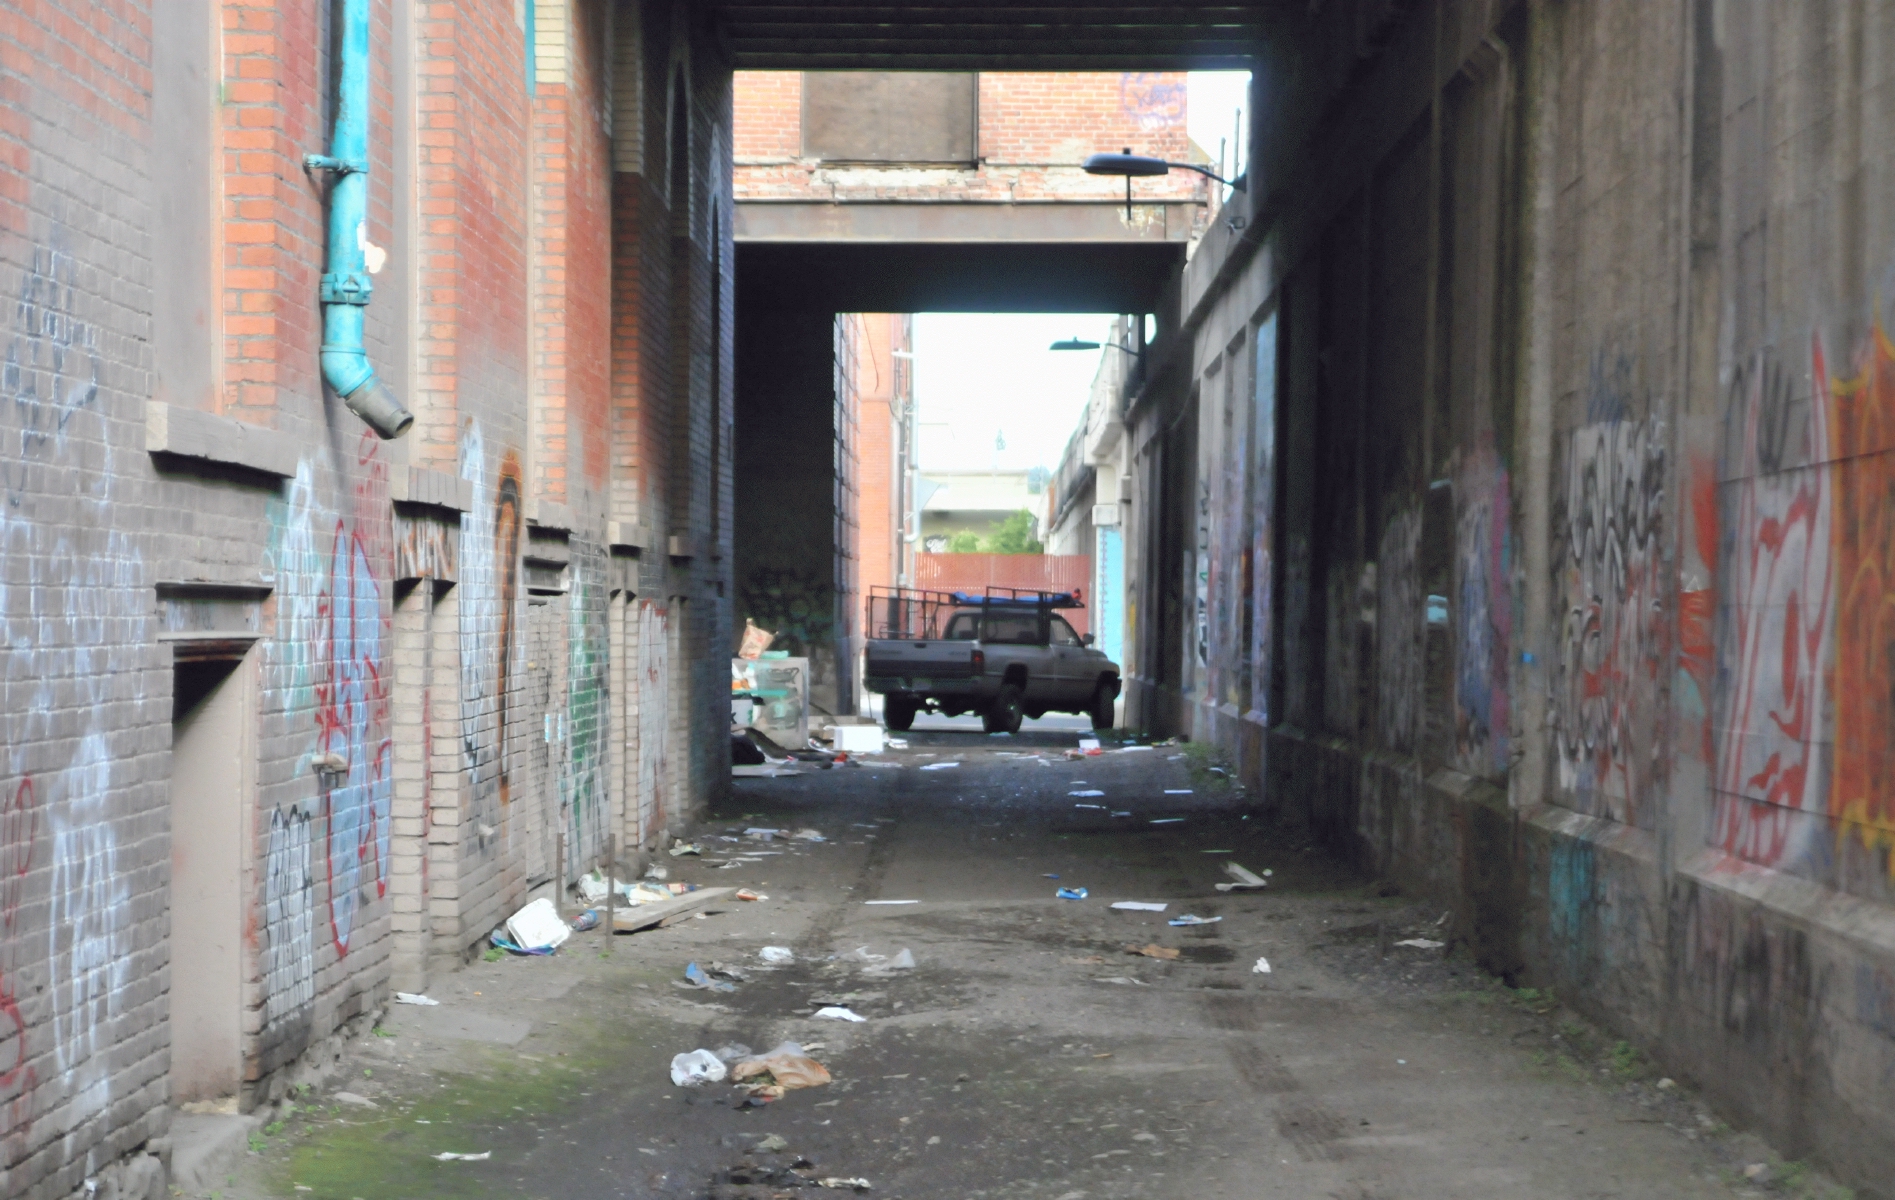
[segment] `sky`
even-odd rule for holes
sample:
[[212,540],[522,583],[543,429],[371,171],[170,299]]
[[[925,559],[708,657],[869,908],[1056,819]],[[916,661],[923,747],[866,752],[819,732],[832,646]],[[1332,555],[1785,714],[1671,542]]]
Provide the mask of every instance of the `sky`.
[[[920,423],[918,457],[922,471],[1055,468],[1085,409],[1101,356],[1117,351],[1055,352],[1047,349],[1052,342],[1069,338],[1105,342],[1113,319],[1111,314],[998,314],[919,313],[914,320],[914,379]],[[1193,72],[1188,75],[1187,125],[1191,138],[1215,160],[1219,138],[1231,140],[1238,110],[1246,99],[1248,72]]]

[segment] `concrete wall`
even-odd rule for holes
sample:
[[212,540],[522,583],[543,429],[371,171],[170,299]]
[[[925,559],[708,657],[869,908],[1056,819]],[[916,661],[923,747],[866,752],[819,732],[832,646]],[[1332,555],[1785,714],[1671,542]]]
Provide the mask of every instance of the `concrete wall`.
[[1314,23],[1259,84],[1257,171],[1244,229],[1213,226],[1180,279],[1180,333],[1164,342],[1129,420],[1138,482],[1128,541],[1137,644],[1127,702],[1131,723],[1219,742],[1277,808],[1453,914],[1453,937],[1512,981],[1553,986],[1771,1137],[1788,1157],[1818,1156],[1871,1195],[1887,1195],[1895,1170],[1894,910],[1895,778],[1881,611],[1889,541],[1886,401],[1895,359],[1879,322],[1895,261],[1895,212],[1883,199],[1892,151],[1871,116],[1885,106],[1892,5],[1729,5],[1682,0],[1663,4],[1465,4],[1376,9]]
[[[561,833],[571,874],[612,837],[633,861],[724,785],[722,646],[729,640],[730,71],[671,4],[378,0],[372,7],[370,206],[364,236],[389,254],[367,315],[370,358],[419,419],[406,440],[381,443],[322,386],[318,366],[326,178],[303,171],[301,155],[328,149],[331,24],[323,4],[182,0],[175,6],[48,6],[0,11],[16,87],[0,105],[0,261],[4,479],[5,750],[0,782],[0,1193],[65,1197],[90,1177],[127,1194],[154,1194],[173,1086],[172,1023],[205,1018],[240,1057],[175,1083],[256,1106],[323,1061],[332,1039],[465,954],[534,889],[550,887]],[[210,869],[236,880],[234,990],[171,988],[172,968],[218,930],[168,920]],[[205,836],[202,788],[172,807],[173,706],[187,740],[210,722],[218,760],[237,754],[231,846]],[[526,12],[536,20],[536,82],[528,84]]]

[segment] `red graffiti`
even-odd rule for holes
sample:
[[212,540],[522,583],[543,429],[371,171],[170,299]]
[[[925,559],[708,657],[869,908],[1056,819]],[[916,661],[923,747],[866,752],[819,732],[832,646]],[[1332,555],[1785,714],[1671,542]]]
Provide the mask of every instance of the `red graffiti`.
[[1818,348],[1814,378],[1819,389],[1828,382],[1827,417],[1834,460],[1835,494],[1832,531],[1836,577],[1835,654],[1832,687],[1835,728],[1829,812],[1836,821],[1838,838],[1852,831],[1869,849],[1895,848],[1895,453],[1895,349],[1877,320],[1859,372],[1851,379],[1827,380]]
[[1718,521],[1715,468],[1708,459],[1694,459],[1690,468],[1690,502],[1697,553],[1703,566],[1705,586],[1681,589],[1679,599],[1680,649],[1681,667],[1696,686],[1704,710],[1700,728],[1699,754],[1705,763],[1715,762],[1711,708],[1715,662],[1714,623],[1717,591],[1708,581],[1716,579],[1718,555]]

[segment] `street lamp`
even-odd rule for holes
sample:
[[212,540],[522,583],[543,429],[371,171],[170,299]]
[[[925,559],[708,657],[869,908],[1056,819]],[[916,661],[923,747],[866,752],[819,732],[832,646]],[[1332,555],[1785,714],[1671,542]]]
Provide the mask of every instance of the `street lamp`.
[[1138,352],[1117,343],[1103,343],[1076,338],[1070,338],[1052,343],[1047,349],[1054,351],[1088,351],[1108,347],[1116,349],[1134,357],[1138,357]]
[[1166,175],[1173,168],[1194,171],[1238,191],[1247,190],[1243,178],[1234,181],[1225,179],[1206,168],[1192,163],[1172,162],[1152,157],[1132,154],[1128,146],[1120,154],[1100,153],[1089,156],[1082,164],[1082,170],[1093,175],[1125,177],[1127,190],[1127,219],[1131,217],[1131,179],[1135,177],[1150,177]]

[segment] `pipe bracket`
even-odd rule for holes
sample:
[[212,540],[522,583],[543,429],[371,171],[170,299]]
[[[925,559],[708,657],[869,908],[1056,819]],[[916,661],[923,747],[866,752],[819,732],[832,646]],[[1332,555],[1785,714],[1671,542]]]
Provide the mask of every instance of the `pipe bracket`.
[[364,174],[368,173],[368,164],[362,160],[343,159],[324,155],[306,154],[302,160],[306,170],[320,170],[333,171],[340,175],[355,173]]
[[365,306],[371,302],[373,287],[369,276],[361,272],[330,272],[323,275],[320,282],[320,298],[323,303],[335,303]]

